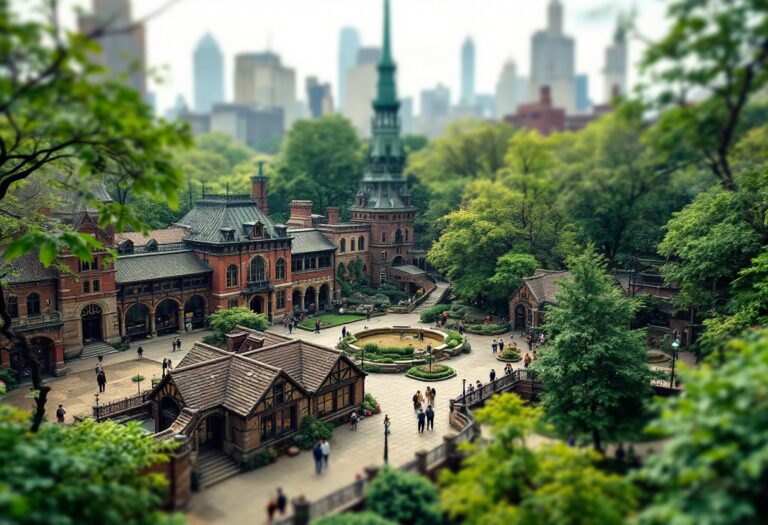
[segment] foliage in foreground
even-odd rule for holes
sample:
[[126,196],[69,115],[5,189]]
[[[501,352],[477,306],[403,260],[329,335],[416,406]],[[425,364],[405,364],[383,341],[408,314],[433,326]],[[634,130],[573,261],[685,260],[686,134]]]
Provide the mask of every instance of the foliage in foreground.
[[365,498],[366,508],[397,523],[405,523],[413,525],[440,525],[442,521],[438,500],[438,490],[433,484],[423,477],[387,467],[384,467],[378,474],[367,490]]
[[137,424],[120,425],[112,422],[98,423],[88,420],[74,426],[44,424],[37,433],[28,432],[29,414],[5,405],[0,405],[0,517],[0,522],[21,525],[55,524],[68,525],[97,523],[105,525],[149,525],[184,523],[182,519],[153,510],[161,503],[166,480],[159,474],[145,472],[152,466],[166,461],[170,446],[153,439]]
[[311,525],[399,525],[395,522],[391,521],[371,512],[363,512],[359,513],[345,513],[333,515],[316,519],[311,522]]
[[593,464],[599,457],[593,452],[570,448],[562,444],[544,446],[534,451],[525,445],[541,413],[540,409],[525,406],[520,398],[513,394],[503,394],[490,399],[483,408],[475,412],[476,420],[491,429],[493,439],[483,445],[473,444],[465,446],[469,455],[457,473],[445,472],[441,477],[441,500],[443,508],[453,520],[469,525],[616,525],[636,507],[635,492],[627,479],[596,469]]
[[695,371],[684,373],[686,391],[684,396],[667,400],[661,419],[652,428],[673,436],[657,455],[650,457],[640,476],[640,480],[653,496],[649,507],[642,513],[640,522],[645,525],[688,524],[728,525],[732,524],[753,525],[768,523],[768,505],[764,492],[768,484],[768,330],[731,341],[727,346],[728,360],[719,370],[707,364]]
[[264,331],[269,325],[266,315],[254,313],[248,308],[243,306],[232,308],[219,310],[211,314],[208,318],[208,326],[214,331],[217,336],[221,337],[233,331],[238,325],[253,329],[260,331]]

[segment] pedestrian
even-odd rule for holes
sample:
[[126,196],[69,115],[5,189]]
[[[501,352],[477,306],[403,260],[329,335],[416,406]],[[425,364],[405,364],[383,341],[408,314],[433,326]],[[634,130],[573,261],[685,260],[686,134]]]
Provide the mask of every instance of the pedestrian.
[[498,347],[499,353],[502,353],[504,349],[505,344],[502,338],[500,338],[498,343]]
[[101,367],[103,366],[103,355],[98,355],[97,358],[98,366]]
[[415,394],[414,394],[412,399],[414,410],[417,410],[419,406],[418,396],[418,392]]
[[317,474],[320,474],[322,469],[323,454],[322,449],[322,445],[321,441],[318,441],[312,450],[313,457],[315,464],[315,469]]
[[425,411],[426,419],[427,423],[426,424],[428,430],[434,430],[434,418],[435,414],[432,405],[428,405],[426,412]]
[[323,439],[322,441],[321,448],[323,456],[323,460],[325,468],[327,469],[328,467],[329,458],[330,454],[330,445],[327,440]]
[[371,310],[372,309],[368,308],[366,310],[366,317],[369,322],[371,318]]
[[400,338],[400,340],[403,340],[404,338],[404,330],[402,329],[401,328],[399,332]]
[[458,330],[459,334],[463,336],[465,331],[464,322],[462,319],[459,323],[458,328]]
[[539,336],[539,344],[542,345],[544,344],[545,340],[545,336],[544,332],[541,332]]
[[493,354],[496,354],[497,352],[497,346],[498,348],[497,340],[495,339],[493,339],[492,344],[492,348]]
[[167,360],[165,357],[162,362],[162,377],[165,377],[168,365]]
[[343,326],[341,332],[341,336],[343,340],[345,338],[347,334],[347,330],[345,326]]
[[428,385],[425,389],[425,394],[424,392],[425,399],[425,401],[428,405],[431,401],[431,390],[429,386]]
[[615,452],[616,461],[620,464],[624,462],[625,456],[625,452],[622,443],[619,443]]
[[495,369],[491,369],[489,376],[490,378],[490,382],[492,382],[495,380],[496,376],[496,374]]
[[60,405],[59,403],[56,413],[57,422],[61,424],[65,423],[65,417],[66,411],[61,403]]
[[319,318],[315,319],[315,333],[318,334],[320,333],[320,327],[321,323]]
[[288,328],[289,334],[292,334],[293,329],[294,325],[294,320],[289,320],[288,325],[287,324]]
[[417,392],[417,401],[419,406],[421,406],[422,402],[424,401],[424,397],[420,390],[418,391]]
[[422,329],[420,329],[419,334],[419,341],[422,342],[424,341],[424,330]]
[[143,350],[142,346],[139,346],[137,350],[138,358],[140,361],[143,357]]
[[274,498],[270,498],[267,504],[266,511],[267,509],[268,519],[267,523],[273,523],[274,515],[278,508],[276,500]]
[[352,411],[351,415],[350,416],[350,430],[357,430],[358,416],[356,411]]
[[529,334],[527,338],[527,344],[530,352],[532,350],[533,342],[533,338],[531,334]]
[[430,398],[433,405],[435,403],[436,391],[434,387],[432,387],[430,393]]
[[420,408],[417,416],[418,426],[418,433],[423,434],[425,426],[426,415],[423,409]]
[[528,368],[531,362],[531,357],[527,352],[524,358],[524,367],[527,368]]
[[573,448],[576,444],[576,440],[575,436],[571,435],[570,437],[569,435],[567,442],[568,446]]
[[277,499],[276,497],[277,508],[281,515],[285,515],[287,506],[287,498],[283,492],[281,488],[278,487],[277,490]]
[[179,337],[176,339],[177,343],[177,350],[180,351],[181,349],[182,343]]
[[176,340],[174,339],[172,339],[172,352],[175,352],[176,350]]
[[168,358],[167,361],[167,367],[168,371],[171,371],[172,369],[172,362],[170,358]]
[[474,385],[471,383],[470,383],[468,391],[469,392],[469,396],[470,402],[473,398],[473,397],[475,389]]
[[103,370],[101,370],[97,375],[97,381],[99,389],[100,394],[101,393],[105,392],[106,382],[107,384],[106,376]]

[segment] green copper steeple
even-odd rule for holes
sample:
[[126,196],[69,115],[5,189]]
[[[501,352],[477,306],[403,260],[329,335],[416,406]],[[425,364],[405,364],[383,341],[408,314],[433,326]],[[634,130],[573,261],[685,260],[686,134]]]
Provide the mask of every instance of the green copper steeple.
[[384,15],[383,38],[382,54],[380,62],[378,66],[379,77],[377,85],[377,97],[373,104],[375,109],[390,107],[399,107],[399,103],[397,99],[395,77],[396,66],[392,58],[390,32],[390,17],[389,0],[384,0]]

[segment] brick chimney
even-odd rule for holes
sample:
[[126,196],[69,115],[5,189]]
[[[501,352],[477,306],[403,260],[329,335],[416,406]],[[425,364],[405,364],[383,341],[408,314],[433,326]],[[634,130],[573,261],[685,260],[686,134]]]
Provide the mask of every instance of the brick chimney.
[[226,342],[227,350],[231,352],[238,352],[243,344],[247,338],[249,334],[245,332],[233,332],[235,333],[225,334],[225,338]]
[[327,207],[326,209],[327,223],[333,225],[340,224],[340,207]]
[[286,223],[289,229],[309,228],[312,227],[312,201],[304,200],[293,200],[290,204],[290,217]]
[[552,105],[551,95],[551,91],[549,86],[542,86],[540,89],[540,103],[548,107]]
[[268,217],[267,181],[267,177],[263,174],[263,161],[258,161],[258,167],[259,171],[257,176],[251,177],[252,189],[252,198],[256,203],[257,207]]

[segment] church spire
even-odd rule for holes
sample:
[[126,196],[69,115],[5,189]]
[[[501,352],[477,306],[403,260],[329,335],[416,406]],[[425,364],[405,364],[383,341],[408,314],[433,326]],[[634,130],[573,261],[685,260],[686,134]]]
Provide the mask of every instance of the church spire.
[[373,104],[375,109],[380,109],[390,107],[398,107],[399,105],[396,92],[395,77],[396,66],[392,58],[390,34],[390,17],[389,0],[384,0],[384,15],[383,36],[382,55],[378,67],[379,78],[377,85],[377,97]]

